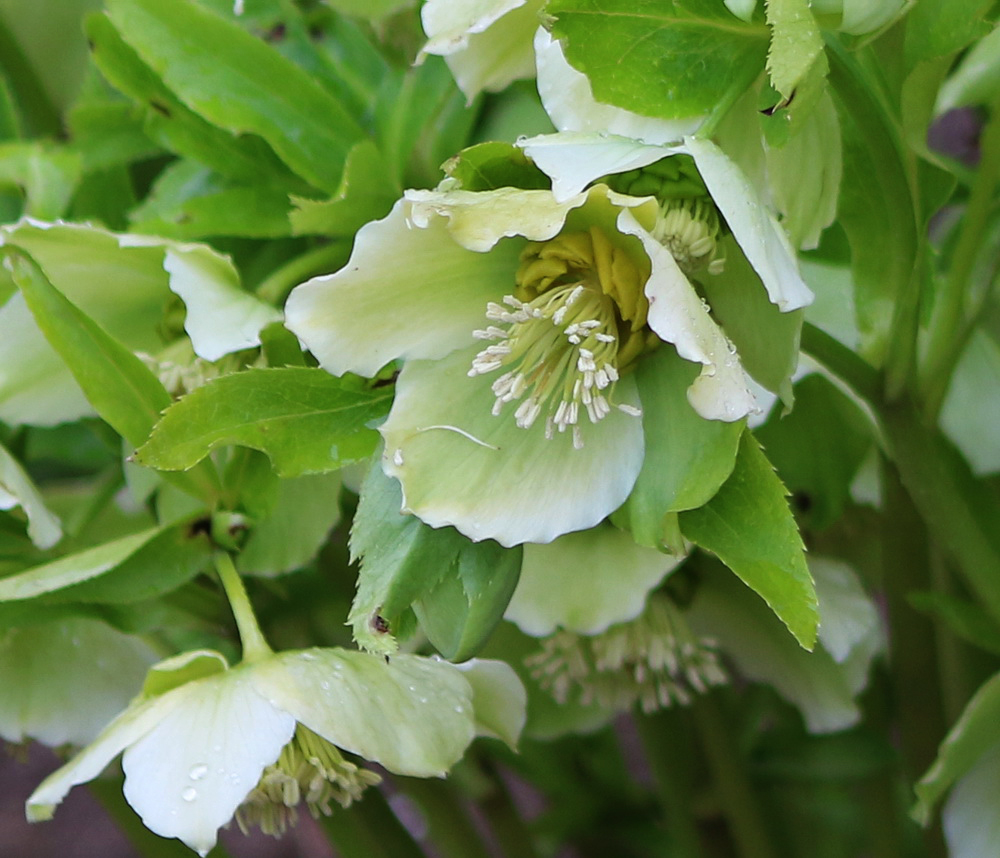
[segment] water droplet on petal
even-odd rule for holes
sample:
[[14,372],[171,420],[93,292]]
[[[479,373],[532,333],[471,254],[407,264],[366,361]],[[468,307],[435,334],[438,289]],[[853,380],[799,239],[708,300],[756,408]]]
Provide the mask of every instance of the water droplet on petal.
[[183,791],[181,795],[182,799],[186,802],[191,802],[195,801],[198,795],[197,790],[193,787],[188,787]]
[[200,763],[192,767],[189,772],[189,778],[192,780],[200,780],[204,778],[208,772],[208,764]]

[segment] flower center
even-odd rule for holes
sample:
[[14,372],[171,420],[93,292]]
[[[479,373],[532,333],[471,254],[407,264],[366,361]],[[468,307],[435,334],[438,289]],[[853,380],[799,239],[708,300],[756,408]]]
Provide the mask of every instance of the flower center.
[[297,806],[304,801],[313,817],[331,814],[330,802],[335,801],[345,808],[360,797],[367,787],[381,782],[379,775],[347,761],[334,745],[300,724],[290,742],[283,748],[278,760],[264,771],[258,783],[237,810],[235,818],[244,834],[254,824],[267,834],[278,836],[297,821]]
[[722,272],[725,261],[723,257],[717,257],[720,228],[719,218],[714,206],[705,199],[672,200],[662,206],[651,234],[668,249],[683,272],[690,274],[704,268],[712,275]]
[[596,424],[615,408],[637,417],[641,412],[628,404],[614,404],[613,391],[620,376],[647,347],[649,334],[645,327],[648,305],[642,289],[645,278],[627,254],[612,245],[597,227],[590,232],[565,234],[547,242],[530,243],[522,253],[515,293],[487,306],[486,318],[494,324],[472,333],[476,338],[492,342],[473,359],[469,377],[504,370],[491,386],[495,397],[493,415],[500,415],[506,403],[518,402],[514,415],[517,427],[529,429],[544,412],[546,438],[571,430],[575,448],[583,447],[579,424],[582,413]]
[[666,596],[655,594],[650,597],[643,613],[634,620],[613,626],[599,635],[586,637],[562,630],[541,642],[542,650],[525,660],[532,673],[559,703],[564,703],[575,689],[584,705],[596,702],[605,707],[626,710],[636,703],[647,713],[673,704],[688,705],[696,694],[705,693],[709,687],[727,683],[728,678],[719,662],[714,641],[697,637],[691,632],[683,615]]

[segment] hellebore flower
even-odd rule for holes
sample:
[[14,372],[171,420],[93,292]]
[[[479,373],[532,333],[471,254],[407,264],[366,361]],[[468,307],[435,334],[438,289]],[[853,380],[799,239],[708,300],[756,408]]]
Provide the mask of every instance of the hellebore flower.
[[701,369],[686,393],[691,406],[706,420],[739,421],[755,408],[736,343],[720,327],[691,279],[720,269],[719,244],[729,229],[762,280],[770,300],[782,311],[797,309],[810,300],[786,241],[731,162],[713,144],[698,140],[676,148],[649,146],[620,138],[554,135],[522,144],[544,173],[500,144],[453,159],[450,176],[433,191],[408,190],[386,218],[361,228],[350,260],[341,271],[312,279],[293,290],[286,307],[286,323],[331,374],[350,372],[371,376],[393,360],[403,359],[394,405],[381,430],[385,443],[383,470],[401,481],[404,508],[432,526],[452,525],[473,540],[492,538],[504,545],[550,541],[562,534],[594,526],[626,500],[642,466],[644,446],[642,396],[634,369],[648,354],[667,346]]
[[[126,798],[154,833],[179,839],[203,856],[216,842],[218,828],[235,816],[242,828],[253,822],[269,833],[279,833],[295,819],[296,805],[303,800],[314,814],[328,813],[331,800],[346,807],[380,777],[345,759],[339,748],[380,763],[392,772],[417,776],[441,776],[459,759],[477,731],[515,741],[518,706],[484,726],[475,721],[473,679],[450,664],[410,655],[394,656],[389,665],[376,655],[335,649],[314,649],[265,655],[230,668],[222,655],[209,650],[178,655],[152,668],[142,694],[73,760],[48,777],[26,802],[31,821],[48,819],[71,787],[95,777],[122,751]],[[495,698],[510,687],[524,695],[508,666],[485,662]]]

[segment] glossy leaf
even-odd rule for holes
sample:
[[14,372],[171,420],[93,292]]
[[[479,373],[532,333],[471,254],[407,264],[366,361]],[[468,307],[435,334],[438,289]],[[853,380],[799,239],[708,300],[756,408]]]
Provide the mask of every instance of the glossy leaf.
[[680,514],[680,524],[685,536],[699,546],[713,553],[766,602],[803,648],[811,650],[815,643],[819,618],[815,589],[806,563],[802,542],[785,497],[786,491],[752,435],[744,433],[734,471],[713,499],[705,507]]
[[252,370],[224,376],[202,386],[171,406],[156,426],[148,442],[136,452],[137,462],[165,470],[184,470],[192,467],[216,448],[225,445],[248,446],[266,453],[280,476],[289,477],[326,472],[367,457],[373,452],[378,435],[369,425],[384,416],[391,402],[391,391],[384,389],[367,390],[315,368],[273,368]]

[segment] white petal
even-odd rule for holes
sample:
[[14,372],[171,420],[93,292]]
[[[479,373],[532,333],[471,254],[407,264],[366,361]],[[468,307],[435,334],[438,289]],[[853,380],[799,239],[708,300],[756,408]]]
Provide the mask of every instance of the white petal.
[[436,359],[468,341],[471,331],[482,325],[485,304],[512,288],[520,247],[514,242],[504,242],[488,254],[472,253],[453,240],[445,219],[428,215],[416,229],[406,216],[410,204],[401,199],[385,219],[365,225],[356,236],[354,249],[347,265],[336,273],[313,278],[295,288],[286,303],[286,325],[306,344],[327,371],[338,375],[348,371],[370,376],[396,357]]
[[394,655],[388,663],[380,655],[337,649],[314,649],[283,653],[258,666],[253,678],[254,685],[307,727],[339,747],[380,763],[395,773],[422,777],[441,776],[459,759],[474,736],[472,696],[469,684],[453,664],[412,655]]
[[594,98],[590,82],[586,76],[572,67],[566,60],[560,43],[552,38],[549,32],[539,26],[534,41],[538,92],[546,111],[559,131],[597,132],[631,138],[653,144],[672,143],[697,130],[704,118],[700,116],[678,120],[669,120],[645,116],[608,104],[599,102]]
[[26,815],[29,821],[41,821],[51,818],[54,810],[73,786],[84,783],[98,776],[111,761],[126,747],[152,729],[160,719],[180,704],[180,697],[165,695],[140,704],[131,706],[117,717],[99,734],[97,738],[68,763],[47,777],[26,801]]
[[[547,190],[528,190],[507,187],[489,191],[437,191],[409,190],[404,195],[410,204],[409,219],[417,227],[426,229],[437,217],[446,218],[448,232],[457,243],[469,250],[484,253],[492,250],[503,237],[522,236],[532,241],[542,241],[550,239],[560,232],[570,211],[584,204],[587,198],[583,193],[559,201]],[[511,270],[511,280],[516,267]]]
[[265,767],[274,762],[295,732],[295,718],[274,706],[257,691],[249,678],[256,665],[236,668],[223,674],[186,684],[154,700],[158,702],[177,697],[179,702],[161,715],[153,728],[126,749],[122,759],[125,776],[125,797],[149,829],[163,837],[176,837],[203,856],[215,845],[218,828],[228,822],[251,789],[255,788]]
[[648,324],[661,339],[674,344],[679,355],[684,359],[702,364],[703,369],[689,389],[688,398],[692,406],[702,417],[730,422],[740,419],[755,410],[756,404],[745,372],[734,349],[668,250],[651,236],[636,220],[630,210],[623,210],[618,219],[620,231],[639,237],[652,263],[652,271],[645,287],[645,293],[649,301]]
[[970,770],[955,785],[942,811],[942,823],[951,858],[986,858],[997,854],[997,846],[1000,841],[1000,816],[997,812],[997,797],[1000,793],[1000,744],[982,756]]
[[619,173],[647,166],[669,155],[684,151],[683,147],[670,147],[648,144],[621,136],[579,131],[568,131],[555,134],[547,134],[521,140],[517,143],[542,171],[553,179],[553,195],[557,201],[565,201],[578,194],[588,185],[600,177],[614,173]]
[[213,362],[226,354],[260,345],[260,330],[282,317],[279,311],[240,288],[238,275],[230,260],[201,245],[174,245],[166,250],[163,266],[170,276],[169,286],[186,304],[185,326],[196,355]]
[[454,666],[461,672],[472,688],[477,735],[500,739],[514,750],[526,722],[527,691],[511,666],[504,661],[475,658]]
[[443,55],[459,87],[470,100],[481,91],[500,91],[516,79],[532,77],[535,69],[532,47],[532,34],[537,26],[541,0],[430,0],[421,9],[422,22],[429,39],[421,53]]
[[[570,432],[546,439],[543,415],[528,429],[517,428],[511,409],[493,417],[492,375],[469,378],[466,373],[480,346],[476,344],[436,362],[408,362],[399,377],[394,405],[381,430],[387,446],[382,468],[402,483],[405,511],[412,512],[433,527],[452,525],[474,541],[491,538],[507,547],[524,542],[548,542],[564,533],[594,526],[624,502],[633,486],[643,459],[644,442],[641,420],[616,409],[597,424],[582,420],[583,449],[574,449]],[[614,404],[640,405],[631,375],[618,382]]]
[[771,301],[785,312],[805,307],[812,302],[813,296],[799,274],[794,252],[782,228],[759,198],[743,172],[711,141],[690,137],[685,139],[685,148],[691,154],[713,200],[725,219],[747,259],[760,277]]
[[862,587],[854,570],[842,561],[810,554],[807,562],[815,583],[821,618],[818,635],[823,645],[838,663],[844,662],[855,647],[871,635],[881,640],[879,616],[875,606]]
[[527,634],[541,638],[561,627],[577,633],[591,635],[605,631],[611,625],[632,620],[642,612],[648,594],[681,560],[638,545],[628,533],[608,525],[578,533],[567,534],[547,545],[525,545],[520,580],[504,617],[515,623]]
[[0,509],[7,510],[20,505],[28,519],[27,533],[34,544],[40,548],[47,549],[56,544],[62,536],[61,522],[45,505],[44,500],[31,478],[6,448],[0,445]]

